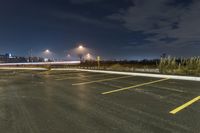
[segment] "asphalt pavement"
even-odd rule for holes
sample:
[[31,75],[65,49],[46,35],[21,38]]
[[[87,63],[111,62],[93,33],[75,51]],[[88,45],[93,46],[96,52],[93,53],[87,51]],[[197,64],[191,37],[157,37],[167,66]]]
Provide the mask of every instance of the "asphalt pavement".
[[167,79],[120,75],[87,72],[75,71],[52,71],[8,70],[0,70],[0,132],[3,133],[200,133],[200,82],[194,81],[187,81]]

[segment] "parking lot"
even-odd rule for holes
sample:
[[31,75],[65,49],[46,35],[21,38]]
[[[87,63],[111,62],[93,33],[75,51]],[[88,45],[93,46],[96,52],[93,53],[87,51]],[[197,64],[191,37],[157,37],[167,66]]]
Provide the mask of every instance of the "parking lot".
[[5,133],[200,133],[200,82],[194,81],[173,80],[166,78],[154,78],[135,76],[118,75],[110,74],[75,71],[44,71],[0,70],[0,132]]

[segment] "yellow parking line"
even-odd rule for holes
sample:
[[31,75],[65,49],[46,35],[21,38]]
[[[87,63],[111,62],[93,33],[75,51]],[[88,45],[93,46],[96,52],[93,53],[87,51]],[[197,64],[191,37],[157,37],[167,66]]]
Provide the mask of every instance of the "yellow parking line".
[[130,77],[134,77],[132,76],[125,76],[121,77],[118,77],[105,79],[98,80],[85,82],[81,83],[76,83],[71,85],[81,85],[88,84],[101,82],[105,81],[109,81],[113,80],[126,78]]
[[[81,78],[94,77],[100,76],[111,75],[109,74],[97,74],[97,75],[83,76],[75,77],[71,77],[61,78],[55,79],[57,80],[61,80],[72,79]],[[69,74],[69,76],[70,76],[70,75]]]
[[189,106],[195,102],[199,100],[200,100],[200,96],[197,97],[182,105],[169,112],[171,114],[175,114],[180,111]]
[[149,82],[136,85],[128,87],[123,88],[110,91],[104,92],[102,93],[103,95],[112,93],[121,91],[128,90],[133,88],[140,87],[142,86],[151,84],[161,82],[167,80],[169,80],[169,78],[164,78],[166,79],[162,79],[154,81]]

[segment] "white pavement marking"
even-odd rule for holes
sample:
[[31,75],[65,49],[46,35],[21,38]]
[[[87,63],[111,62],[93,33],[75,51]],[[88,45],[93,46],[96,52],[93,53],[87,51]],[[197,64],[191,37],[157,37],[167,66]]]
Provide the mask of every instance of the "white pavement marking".
[[81,85],[88,84],[101,82],[114,80],[126,78],[131,77],[133,76],[121,76],[123,77],[119,77],[111,78],[103,79],[92,81],[85,82],[72,84],[73,85]]

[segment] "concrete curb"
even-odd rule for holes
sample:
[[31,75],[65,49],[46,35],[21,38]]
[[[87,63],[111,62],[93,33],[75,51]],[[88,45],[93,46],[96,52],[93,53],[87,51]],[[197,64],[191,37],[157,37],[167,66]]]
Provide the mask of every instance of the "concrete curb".
[[67,68],[57,68],[53,69],[50,70],[66,70],[81,71],[90,72],[101,73],[114,74],[125,75],[140,76],[147,77],[162,78],[167,78],[181,80],[197,81],[200,81],[200,77],[185,76],[171,75],[154,74],[146,73],[142,73],[126,72],[111,71],[97,70],[91,70],[83,69]]
[[23,66],[32,65],[69,65],[80,64],[80,61],[63,61],[59,62],[34,62],[20,63],[0,63],[0,66],[14,66],[14,67],[18,65],[25,65]]

